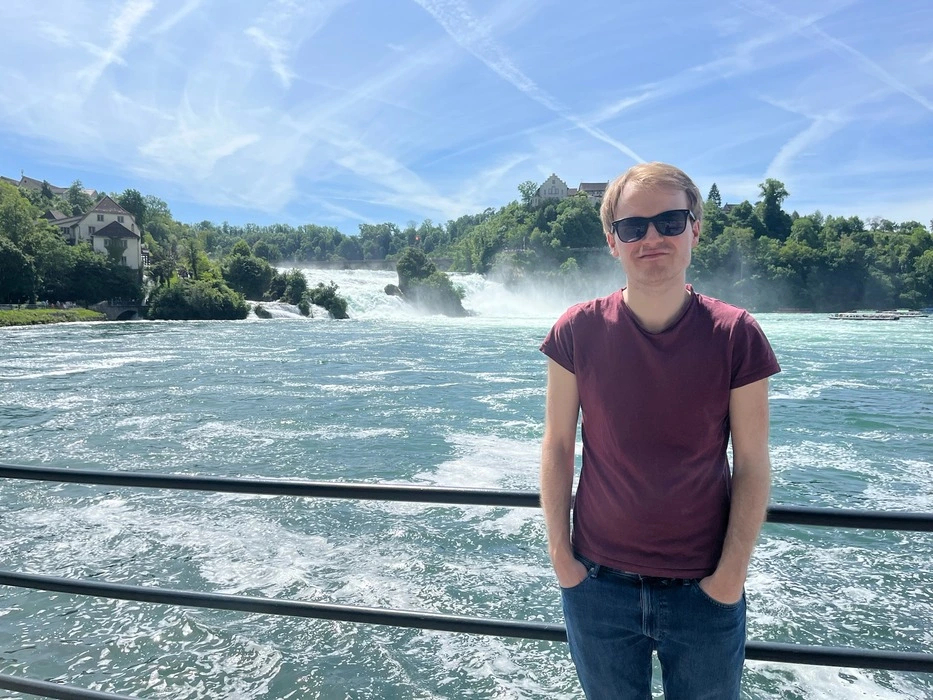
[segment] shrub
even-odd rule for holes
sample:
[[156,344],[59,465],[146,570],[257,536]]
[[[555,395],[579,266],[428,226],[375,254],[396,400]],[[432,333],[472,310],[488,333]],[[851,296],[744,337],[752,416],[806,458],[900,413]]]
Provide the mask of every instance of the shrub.
[[462,305],[464,293],[463,288],[455,287],[447,275],[441,272],[436,271],[425,279],[413,283],[409,289],[408,296],[415,304],[432,313],[439,313],[450,316],[467,316],[466,312]]
[[284,291],[281,298],[289,304],[298,304],[304,297],[308,290],[308,286],[307,281],[303,273],[299,269],[294,269],[285,274],[285,284]]
[[307,300],[311,303],[326,309],[333,319],[344,319],[349,318],[347,314],[347,301],[336,294],[338,287],[332,280],[326,287],[323,283],[319,283],[316,287],[309,289],[307,295]]
[[427,279],[437,272],[436,266],[420,249],[409,247],[402,252],[396,264],[396,268],[399,279],[399,287],[403,293],[407,294],[414,284]]
[[173,320],[232,320],[245,318],[248,313],[248,307],[241,295],[235,292],[222,282],[217,280],[184,280],[172,285],[161,287],[154,292],[150,300],[148,315],[150,319]]

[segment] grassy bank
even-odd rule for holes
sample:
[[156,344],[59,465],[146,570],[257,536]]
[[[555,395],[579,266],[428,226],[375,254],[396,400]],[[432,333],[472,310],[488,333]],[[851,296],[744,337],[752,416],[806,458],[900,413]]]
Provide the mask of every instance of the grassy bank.
[[0,310],[0,327],[84,321],[97,321],[106,320],[106,316],[102,313],[83,308],[63,309],[56,309],[30,309]]

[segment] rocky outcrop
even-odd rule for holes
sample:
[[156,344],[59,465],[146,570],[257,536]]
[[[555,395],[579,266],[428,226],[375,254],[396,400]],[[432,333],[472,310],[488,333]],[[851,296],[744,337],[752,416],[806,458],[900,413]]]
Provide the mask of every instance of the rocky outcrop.
[[407,248],[400,257],[397,263],[399,285],[386,285],[385,292],[390,295],[398,296],[427,313],[459,317],[468,315],[462,304],[463,292],[461,288],[454,286],[449,277],[445,273],[438,271],[436,267],[419,248]]

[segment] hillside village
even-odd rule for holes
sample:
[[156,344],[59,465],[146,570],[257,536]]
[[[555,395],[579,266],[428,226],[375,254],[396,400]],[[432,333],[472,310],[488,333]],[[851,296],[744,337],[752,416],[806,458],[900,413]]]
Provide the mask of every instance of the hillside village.
[[[46,209],[42,217],[58,229],[66,241],[72,245],[86,241],[95,252],[115,256],[114,250],[120,252],[119,258],[123,265],[134,270],[143,270],[149,263],[148,250],[142,242],[141,231],[133,215],[108,195],[101,196],[96,190],[83,188],[82,192],[92,200],[99,200],[88,212],[72,217],[54,209]],[[44,188],[54,196],[65,197],[71,188],[60,187],[22,175],[19,181],[0,175],[0,180],[19,188],[41,192]]]

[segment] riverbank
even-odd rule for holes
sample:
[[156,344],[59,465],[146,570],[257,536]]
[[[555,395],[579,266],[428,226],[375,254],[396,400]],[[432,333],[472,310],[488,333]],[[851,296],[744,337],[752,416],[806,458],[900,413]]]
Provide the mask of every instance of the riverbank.
[[49,324],[55,323],[98,321],[106,320],[105,314],[87,309],[81,308],[61,309],[48,308],[44,309],[28,309],[0,310],[0,327]]

